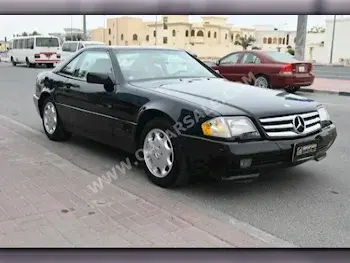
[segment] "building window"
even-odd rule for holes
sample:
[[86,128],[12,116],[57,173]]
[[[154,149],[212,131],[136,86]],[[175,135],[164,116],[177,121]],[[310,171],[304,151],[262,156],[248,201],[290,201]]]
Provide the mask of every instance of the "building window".
[[111,40],[108,41],[108,42],[111,47]]
[[273,38],[273,44],[277,44],[277,38]]
[[191,30],[191,36],[195,36],[195,30]]
[[217,32],[214,32],[214,38],[217,38]]
[[236,41],[240,39],[241,36],[238,34],[235,36],[235,39]]
[[234,38],[234,34],[231,34],[231,40],[233,43]]
[[164,18],[163,16],[163,21],[164,23],[168,23],[168,17],[166,15]]
[[285,43],[285,38],[283,38],[283,46]]
[[111,29],[110,28],[108,29],[109,35],[111,35]]
[[265,38],[267,37],[263,38],[263,44],[267,44],[267,38]]
[[121,34],[121,40],[124,40],[124,36],[125,35]]
[[227,40],[228,36],[228,34],[225,34],[225,40]]
[[146,35],[146,40],[148,43],[149,39],[149,35]]
[[172,36],[175,37],[176,35],[176,31],[174,30],[172,30]]
[[156,30],[153,31],[153,36],[156,37],[157,33],[156,35]]
[[163,44],[167,44],[168,42],[168,38],[167,37],[163,37]]
[[270,36],[268,39],[268,44],[272,44],[272,38]]
[[279,44],[282,44],[282,38],[278,38],[280,39],[278,40]]
[[163,29],[166,30],[168,29],[168,25],[164,23],[163,25]]
[[137,41],[138,39],[138,38],[137,34],[133,34],[133,41]]
[[197,33],[197,37],[204,37],[204,35],[202,30],[199,30]]
[[207,35],[209,39],[211,36],[211,32],[209,31]]
[[320,44],[320,47],[324,47],[324,42],[323,40]]
[[187,38],[189,36],[189,32],[190,31],[186,30],[185,35]]
[[286,45],[289,45],[289,40],[290,36],[291,35],[287,34],[286,43]]

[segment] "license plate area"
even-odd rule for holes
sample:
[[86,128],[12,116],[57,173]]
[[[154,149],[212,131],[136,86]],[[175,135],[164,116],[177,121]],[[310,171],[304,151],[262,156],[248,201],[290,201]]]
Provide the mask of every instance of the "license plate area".
[[304,142],[302,143],[294,144],[293,149],[292,161],[294,162],[314,157],[317,151],[317,148],[318,144],[316,140],[314,141]]
[[298,68],[298,72],[303,73],[307,72],[306,71],[306,66],[304,65],[300,65]]

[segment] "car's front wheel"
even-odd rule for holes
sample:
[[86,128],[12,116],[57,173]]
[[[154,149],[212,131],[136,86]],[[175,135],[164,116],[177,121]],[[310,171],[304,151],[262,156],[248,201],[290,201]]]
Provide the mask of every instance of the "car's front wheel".
[[71,134],[64,129],[62,122],[59,116],[54,102],[51,97],[49,97],[44,101],[42,109],[42,122],[44,130],[47,136],[50,140],[57,141],[63,141],[68,139],[69,138]]
[[157,118],[146,124],[141,135],[140,145],[142,148],[144,169],[149,179],[155,184],[161,187],[166,188],[182,186],[188,183],[189,177],[187,170],[187,163],[185,155],[182,151],[180,143],[172,126],[168,120],[161,118]]

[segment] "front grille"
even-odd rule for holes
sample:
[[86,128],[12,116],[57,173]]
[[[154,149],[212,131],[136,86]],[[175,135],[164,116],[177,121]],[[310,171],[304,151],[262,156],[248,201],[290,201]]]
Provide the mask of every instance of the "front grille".
[[[316,111],[307,113],[290,115],[277,117],[264,118],[260,119],[260,123],[262,124],[263,128],[269,138],[286,138],[301,137],[315,132],[321,129],[321,123],[318,112]],[[296,132],[294,128],[293,121],[298,115],[304,120],[305,124],[305,130],[301,133]]]

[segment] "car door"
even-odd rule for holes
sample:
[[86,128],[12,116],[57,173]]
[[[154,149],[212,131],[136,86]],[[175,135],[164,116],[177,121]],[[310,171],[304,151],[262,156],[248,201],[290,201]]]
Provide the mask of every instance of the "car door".
[[111,79],[115,79],[110,57],[107,51],[103,50],[88,50],[80,54],[75,58],[65,67],[59,73],[67,78],[65,86],[59,95],[57,93],[57,101],[67,107],[71,109],[71,116],[67,116],[70,125],[76,130],[88,136],[101,141],[105,141],[111,137],[114,121],[111,117],[111,105],[107,102],[114,92],[107,92],[102,84],[98,84],[88,83],[86,77],[89,72],[98,73],[110,74]]
[[238,62],[235,67],[237,74],[239,75],[240,81],[246,84],[252,84],[254,77],[257,72],[257,65],[260,65],[261,61],[259,57],[255,54],[251,52],[244,52],[243,56],[242,57]]
[[239,52],[235,52],[226,56],[218,61],[217,65],[213,66],[213,69],[216,70],[223,76],[227,79],[235,82],[240,81],[239,75],[236,71],[236,64],[240,59],[243,53]]

